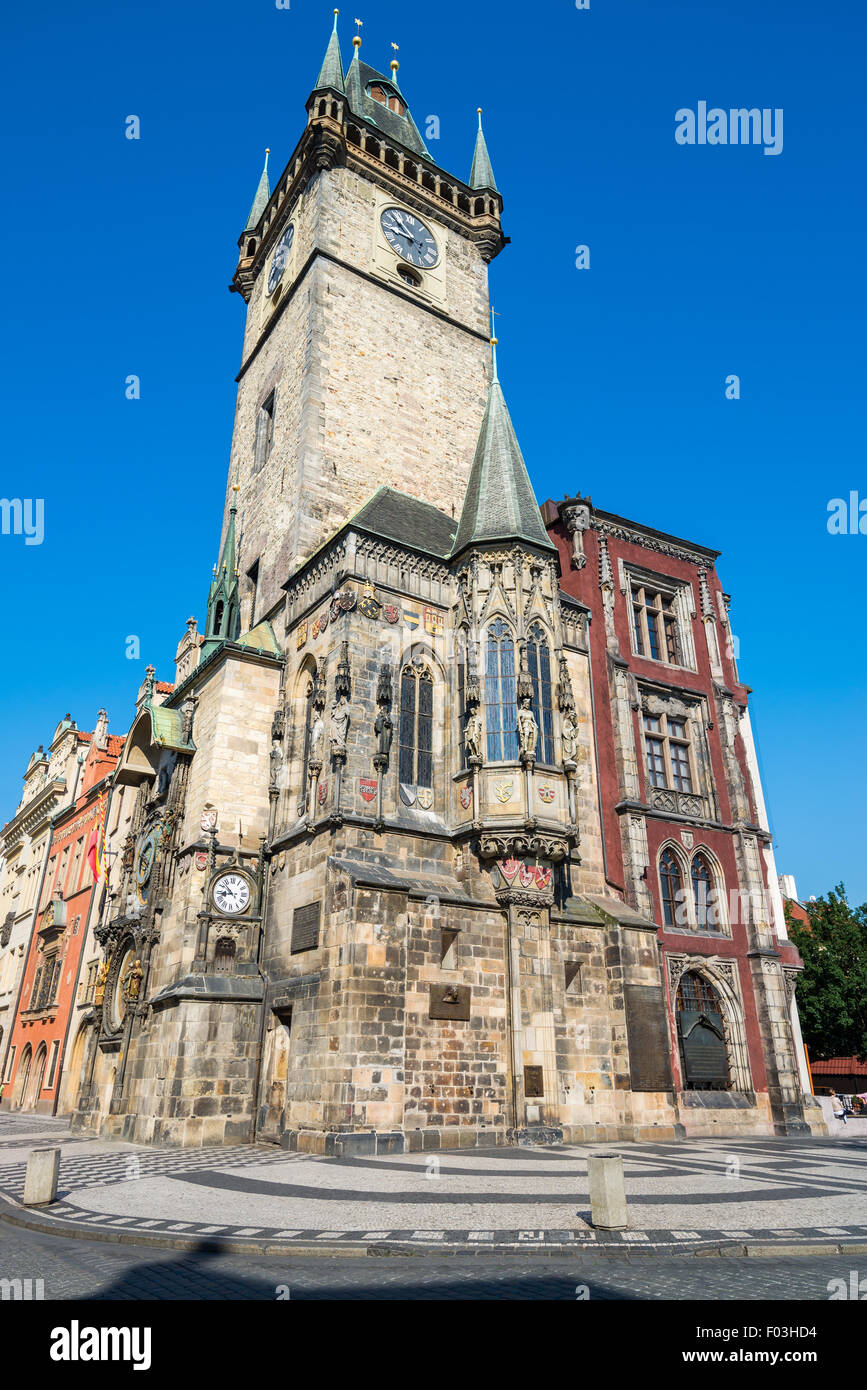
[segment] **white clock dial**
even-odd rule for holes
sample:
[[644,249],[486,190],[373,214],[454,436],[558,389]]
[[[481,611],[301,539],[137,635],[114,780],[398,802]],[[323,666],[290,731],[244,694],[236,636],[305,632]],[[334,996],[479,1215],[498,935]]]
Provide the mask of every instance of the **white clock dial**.
[[269,295],[273,293],[283,274],[288,258],[294,237],[294,224],[290,224],[281,237],[275,250],[268,278],[267,291]]
[[234,915],[243,912],[249,903],[251,894],[249,884],[246,878],[239,874],[233,873],[227,873],[216,880],[213,890],[213,900],[219,911],[228,915]]

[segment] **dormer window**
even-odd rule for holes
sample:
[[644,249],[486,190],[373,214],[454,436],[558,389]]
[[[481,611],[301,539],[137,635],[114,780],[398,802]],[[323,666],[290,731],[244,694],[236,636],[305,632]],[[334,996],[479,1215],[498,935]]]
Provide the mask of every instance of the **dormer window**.
[[375,100],[400,116],[406,116],[407,106],[400,97],[391,89],[381,84],[377,83],[371,85],[368,90],[369,95]]

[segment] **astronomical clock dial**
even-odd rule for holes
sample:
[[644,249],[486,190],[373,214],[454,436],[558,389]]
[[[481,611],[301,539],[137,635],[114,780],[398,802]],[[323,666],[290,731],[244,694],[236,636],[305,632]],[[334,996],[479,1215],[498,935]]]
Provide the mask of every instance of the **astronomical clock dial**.
[[294,237],[294,224],[290,224],[283,233],[276,247],[269,272],[267,290],[269,295],[273,294],[283,274]]
[[242,913],[249,904],[251,895],[249,883],[245,877],[237,873],[229,872],[218,877],[213,886],[212,894],[214,905],[223,915],[236,915]]
[[135,863],[135,873],[136,883],[139,889],[143,889],[147,884],[152,872],[156,851],[156,835],[151,831],[144,838],[138,846]]
[[438,260],[438,246],[432,234],[422,221],[412,214],[398,208],[392,207],[384,210],[381,216],[381,225],[384,235],[395,252],[403,259],[421,269],[431,268]]

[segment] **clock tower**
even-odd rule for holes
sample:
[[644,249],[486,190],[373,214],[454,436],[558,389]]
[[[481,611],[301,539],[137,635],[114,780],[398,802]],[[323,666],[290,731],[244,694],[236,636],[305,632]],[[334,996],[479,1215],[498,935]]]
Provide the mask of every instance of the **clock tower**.
[[231,287],[247,305],[224,526],[226,532],[237,486],[237,564],[244,629],[272,611],[289,576],[382,486],[391,485],[456,516],[462,503],[486,399],[489,363],[488,263],[503,247],[500,200],[480,123],[471,173],[466,183],[438,167],[425,144],[398,83],[396,60],[387,77],[362,61],[358,36],[350,68],[345,73],[335,24],[318,79],[307,103],[307,127],[272,191],[265,167],[239,246],[240,256]]

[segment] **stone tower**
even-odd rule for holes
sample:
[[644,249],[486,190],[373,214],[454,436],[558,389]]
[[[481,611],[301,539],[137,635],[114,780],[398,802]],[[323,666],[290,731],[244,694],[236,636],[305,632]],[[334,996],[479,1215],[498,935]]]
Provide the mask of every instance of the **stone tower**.
[[358,36],[350,69],[344,74],[336,27],[307,107],[307,127],[271,193],[266,164],[239,244],[240,256],[231,288],[243,295],[247,310],[223,533],[228,530],[233,485],[239,486],[238,563],[244,626],[251,626],[272,608],[289,576],[368,499],[378,484],[396,486],[454,515],[463,497],[486,397],[489,311],[487,265],[505,244],[500,225],[501,202],[480,128],[468,183],[439,169],[419,133],[397,80],[397,61],[387,77],[362,61]]

